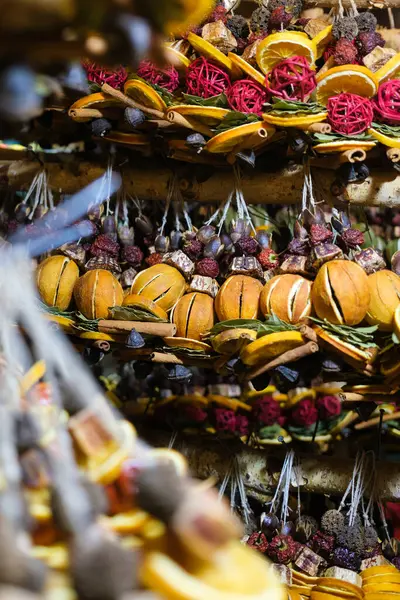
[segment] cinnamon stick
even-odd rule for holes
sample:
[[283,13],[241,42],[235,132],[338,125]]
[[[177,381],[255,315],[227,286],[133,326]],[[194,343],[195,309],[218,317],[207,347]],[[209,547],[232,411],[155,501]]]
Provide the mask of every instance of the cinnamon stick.
[[332,129],[331,125],[328,123],[319,122],[321,123],[315,123],[308,126],[306,130],[307,131],[311,133],[318,133],[327,134],[331,133]]
[[124,332],[128,333],[134,328],[138,333],[158,336],[161,337],[173,337],[176,332],[176,325],[169,323],[159,323],[135,321],[100,320],[98,324],[98,330],[101,332],[111,334],[116,334]]
[[100,118],[105,117],[112,118],[117,116],[117,110],[121,115],[121,111],[115,109],[109,108],[100,109],[90,108],[71,108],[68,112],[69,116],[74,119],[83,119],[87,120]]
[[366,151],[361,148],[353,148],[353,149],[342,152],[339,158],[339,163],[349,163],[364,162],[366,158]]
[[157,363],[172,364],[183,365],[184,363],[182,359],[178,357],[174,354],[157,352],[154,352],[150,357],[151,362]]
[[341,393],[340,396],[343,396],[343,402],[377,402],[392,403],[399,402],[400,398],[397,396],[389,394],[367,394],[363,395],[355,393]]
[[388,148],[386,152],[387,158],[393,163],[398,163],[400,160],[400,149],[398,148]]
[[264,365],[260,366],[245,374],[245,380],[251,380],[263,374],[268,371],[291,362],[294,362],[312,354],[318,352],[319,348],[318,344],[310,341],[297,348],[288,351],[282,354],[278,357]]
[[200,133],[208,137],[212,137],[213,133],[211,129],[206,125],[195,119],[191,118],[187,118],[177,112],[171,109],[167,114],[167,120],[171,123]]
[[310,341],[317,343],[318,343],[318,337],[314,330],[310,327],[307,325],[302,325],[300,328],[300,332],[304,338],[306,338]]
[[268,138],[268,132],[265,128],[261,127],[260,129],[249,136],[245,138],[238,144],[235,147],[227,156],[227,162],[230,164],[234,164],[236,161],[236,155],[241,151],[249,149],[253,149],[263,144]]
[[105,353],[107,353],[110,351],[111,347],[110,342],[109,342],[105,340],[95,340],[93,344],[93,348],[96,348],[100,350]]
[[[355,425],[355,429],[358,430],[362,430],[373,427],[376,425],[379,425],[381,419],[380,416],[374,418],[367,421],[362,422]],[[382,422],[385,422],[393,420],[400,419],[400,410],[389,414],[385,414],[382,418]]]
[[114,97],[122,102],[121,103],[131,107],[136,108],[140,110],[146,114],[152,115],[158,119],[164,119],[164,113],[160,111],[146,107],[146,106],[139,103],[120,91],[115,89],[106,83],[104,83],[101,88],[102,92]]

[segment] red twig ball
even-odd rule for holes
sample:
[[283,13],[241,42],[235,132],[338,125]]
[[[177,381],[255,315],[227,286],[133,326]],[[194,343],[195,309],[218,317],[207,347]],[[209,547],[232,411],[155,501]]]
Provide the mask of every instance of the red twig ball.
[[237,80],[226,92],[227,99],[230,106],[233,110],[245,113],[252,113],[261,115],[264,103],[267,101],[267,96],[266,89],[258,83],[250,79]]
[[282,61],[272,69],[266,78],[266,86],[268,91],[274,96],[288,100],[306,101],[309,96],[316,86],[316,82],[315,71],[311,69],[305,57],[301,56],[294,56]]
[[110,69],[94,63],[87,62],[82,64],[86,72],[88,80],[101,86],[105,83],[116,89],[122,88],[127,78],[127,72],[124,67],[120,66],[115,69]]
[[203,57],[199,57],[188,66],[186,81],[188,93],[194,95],[205,98],[209,98],[225,92],[230,86],[230,79],[226,72],[215,63],[206,59]]
[[400,80],[394,79],[395,80],[390,80],[380,85],[374,104],[375,111],[379,119],[391,124],[396,124],[400,123]]
[[179,87],[179,75],[176,69],[172,66],[163,69],[158,67],[149,61],[142,61],[137,70],[137,75],[146,81],[154,85],[157,85],[172,93]]
[[328,114],[328,120],[331,125],[334,132],[340,133],[346,135],[355,135],[366,131],[371,125],[373,118],[373,105],[370,99],[355,94],[347,93],[343,93],[329,98],[327,106]]

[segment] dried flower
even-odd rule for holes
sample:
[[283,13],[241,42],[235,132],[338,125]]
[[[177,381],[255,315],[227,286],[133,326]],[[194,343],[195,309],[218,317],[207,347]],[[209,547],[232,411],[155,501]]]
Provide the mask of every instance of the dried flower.
[[300,426],[308,427],[312,425],[317,422],[318,416],[318,412],[312,401],[309,399],[304,399],[299,402],[294,409],[292,413],[292,419],[294,423]]

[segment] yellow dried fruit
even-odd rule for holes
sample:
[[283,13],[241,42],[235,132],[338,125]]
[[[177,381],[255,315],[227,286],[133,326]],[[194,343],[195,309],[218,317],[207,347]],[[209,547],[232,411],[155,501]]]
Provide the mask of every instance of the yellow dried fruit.
[[325,319],[334,324],[345,324],[350,326],[357,325],[365,318],[370,300],[370,294],[367,275],[363,269],[354,262],[342,260],[333,260],[323,265],[320,269],[315,280],[312,291],[312,300],[315,311],[320,319]]
[[259,313],[259,299],[263,287],[260,281],[252,277],[244,275],[233,275],[226,280],[220,289],[215,299],[215,309],[219,320],[222,321],[234,319],[256,319]]
[[370,292],[370,301],[367,314],[365,319],[372,325],[378,325],[379,330],[388,331],[392,330],[394,314],[400,303],[400,277],[393,272],[388,270],[382,270],[368,276],[368,284]]
[[79,277],[79,269],[75,262],[64,256],[60,255],[56,255],[47,258],[39,264],[36,275],[37,285],[40,296],[44,303],[51,307],[56,307],[61,310],[65,311],[70,305],[75,284]]
[[127,307],[131,307],[146,310],[155,316],[168,321],[168,316],[165,310],[163,309],[154,302],[142,296],[135,294],[129,294],[125,296],[122,306]]
[[243,363],[247,365],[252,366],[267,362],[288,351],[296,348],[304,344],[303,336],[297,331],[283,331],[265,335],[248,345],[241,351],[240,356]]
[[113,276],[111,272],[101,269],[97,269],[88,272],[79,279],[76,284],[74,290],[74,297],[79,311],[88,319],[107,319],[109,315],[109,308],[122,305],[123,299],[123,290],[118,280]]
[[292,324],[296,324],[301,320],[310,315],[312,307],[311,296],[312,283],[299,275],[289,274],[282,274],[274,277],[266,283],[262,291],[260,297],[260,308],[264,316],[275,314],[279,319]]
[[174,267],[164,264],[157,264],[139,273],[134,280],[131,289],[131,293],[144,297],[152,301],[166,311],[170,310],[184,293],[186,288],[186,283],[182,274]]
[[172,321],[177,327],[176,337],[186,338],[194,340],[201,340],[201,337],[213,327],[214,323],[214,303],[212,298],[207,294],[197,292],[193,292],[183,296],[177,303],[173,310],[172,317]]
[[214,337],[211,342],[215,352],[222,354],[231,355],[241,350],[243,347],[256,339],[257,335],[257,331],[244,328],[237,328],[233,329],[229,329],[221,332]]

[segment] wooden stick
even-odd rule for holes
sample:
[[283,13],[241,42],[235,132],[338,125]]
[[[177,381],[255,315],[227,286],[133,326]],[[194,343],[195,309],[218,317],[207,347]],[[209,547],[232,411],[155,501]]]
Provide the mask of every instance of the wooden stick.
[[300,328],[300,332],[302,336],[313,342],[318,343],[318,337],[314,330],[310,327],[307,325],[302,325]]
[[158,119],[164,119],[164,113],[160,111],[153,109],[147,107],[135,101],[131,98],[125,94],[118,90],[117,90],[106,83],[104,83],[101,88],[103,92],[116,98],[120,100],[122,104],[135,108],[137,108],[146,114],[152,115]]
[[328,123],[324,123],[320,122],[322,123],[315,123],[308,126],[306,130],[307,131],[311,133],[318,133],[327,134],[331,133],[332,129],[331,125]]
[[341,153],[339,159],[340,163],[349,163],[364,162],[366,158],[366,151],[361,148],[355,148]]
[[388,148],[386,152],[387,158],[393,163],[398,163],[400,160],[400,149],[398,148]]
[[[362,430],[373,427],[376,425],[379,425],[381,417],[379,416],[364,422],[358,423],[355,427],[356,430]],[[400,418],[400,411],[397,411],[392,413],[384,415],[381,422],[385,422],[398,419]]]
[[187,118],[180,114],[172,110],[167,113],[167,120],[171,123],[200,133],[208,137],[212,137],[213,133],[211,129],[207,126],[193,118]]
[[244,380],[251,380],[268,371],[291,362],[294,362],[312,354],[318,352],[319,348],[318,344],[314,342],[309,342],[297,348],[286,352],[282,354],[278,357],[262,366],[260,366],[245,374]]
[[161,337],[173,337],[176,332],[176,325],[169,323],[158,323],[135,321],[124,321],[104,320],[100,320],[98,324],[98,331],[111,334],[114,333],[116,334],[124,332],[129,333],[133,328],[139,333],[153,335]]

